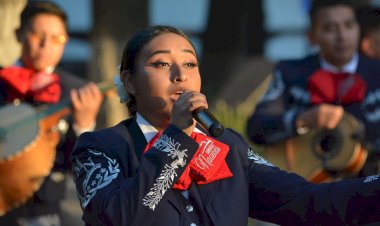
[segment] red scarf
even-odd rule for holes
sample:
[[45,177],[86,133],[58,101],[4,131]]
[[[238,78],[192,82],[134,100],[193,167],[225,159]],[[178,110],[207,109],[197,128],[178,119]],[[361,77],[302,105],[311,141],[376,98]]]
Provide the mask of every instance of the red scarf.
[[344,73],[334,73],[321,69],[312,74],[308,81],[308,89],[311,95],[311,104],[329,103],[334,104],[347,105],[360,102],[363,100],[366,93],[367,86],[365,82],[360,75],[356,74]]
[[[229,150],[229,146],[211,138],[203,134],[193,132],[191,136],[199,145],[199,147],[197,151],[194,155],[187,167],[181,176],[178,180],[173,186],[173,188],[181,190],[186,190],[191,186],[192,181],[198,184],[205,184],[210,183],[217,180],[228,178],[233,176],[225,160]],[[147,145],[144,150],[144,153],[151,148],[161,135],[162,133],[161,131],[155,135],[155,136]]]
[[0,79],[4,81],[7,85],[7,93],[8,97],[7,101],[11,102],[16,99],[20,99],[34,102],[35,103],[46,103],[53,104],[58,102],[60,98],[61,94],[60,78],[55,74],[51,74],[40,72],[36,72],[30,69],[20,67],[13,66],[0,70]]

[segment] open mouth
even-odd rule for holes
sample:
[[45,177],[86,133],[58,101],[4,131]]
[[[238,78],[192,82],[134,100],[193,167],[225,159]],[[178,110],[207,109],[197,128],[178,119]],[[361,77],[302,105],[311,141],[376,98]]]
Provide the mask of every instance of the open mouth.
[[181,95],[182,95],[184,91],[183,90],[180,90],[176,91],[170,96],[173,101],[176,101],[180,96]]
[[174,92],[174,94],[179,95],[183,94],[184,91],[178,91]]

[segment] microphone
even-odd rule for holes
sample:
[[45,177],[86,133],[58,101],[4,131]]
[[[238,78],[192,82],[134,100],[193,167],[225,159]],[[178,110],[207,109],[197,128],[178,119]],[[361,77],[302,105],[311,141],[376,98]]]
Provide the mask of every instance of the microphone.
[[193,116],[195,120],[208,130],[208,131],[213,137],[217,137],[221,136],[224,131],[224,128],[222,124],[205,108],[199,108],[193,111]]

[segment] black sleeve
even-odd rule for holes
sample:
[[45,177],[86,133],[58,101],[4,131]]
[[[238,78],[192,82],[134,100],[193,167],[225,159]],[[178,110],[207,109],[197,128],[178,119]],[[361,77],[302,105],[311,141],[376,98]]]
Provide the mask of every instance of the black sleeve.
[[[73,128],[73,119],[71,115],[70,115],[62,119],[66,122],[67,130],[62,133],[60,141],[56,148],[57,150],[55,166],[55,169],[60,170],[70,170],[72,167],[70,159],[73,150],[78,137],[75,132]],[[62,94],[61,101],[66,101],[70,99],[70,93],[71,89],[76,89],[84,85],[89,82],[84,79],[65,70],[59,69],[61,68],[56,68],[55,73],[57,73],[61,80]]]
[[295,117],[299,114],[301,108],[290,104],[289,97],[287,90],[287,84],[284,80],[281,64],[276,66],[272,76],[272,79],[265,94],[263,96],[257,105],[252,115],[248,118],[247,127],[246,127],[248,135],[251,141],[257,144],[271,144],[282,141],[295,135],[296,135],[294,124]]
[[169,193],[173,192],[172,188],[173,184],[181,175],[198,148],[198,144],[188,136],[180,130],[173,126],[169,126],[152,147],[142,157],[136,172],[131,167],[131,160],[125,158],[116,154],[119,150],[122,153],[133,151],[127,145],[115,147],[116,141],[105,141],[102,137],[93,135],[96,133],[85,133],[80,136],[72,157],[73,167],[73,173],[79,199],[84,212],[83,219],[87,222],[91,224],[97,225],[101,222],[107,225],[149,225],[159,217],[162,206],[162,202],[166,200]]
[[380,221],[380,176],[376,175],[365,178],[318,184],[313,184],[298,175],[281,170],[270,163],[249,149],[248,153],[249,167],[250,216],[262,220],[284,225],[362,225]]
[[7,91],[7,87],[4,81],[0,78],[0,107],[6,105],[7,103],[8,95]]

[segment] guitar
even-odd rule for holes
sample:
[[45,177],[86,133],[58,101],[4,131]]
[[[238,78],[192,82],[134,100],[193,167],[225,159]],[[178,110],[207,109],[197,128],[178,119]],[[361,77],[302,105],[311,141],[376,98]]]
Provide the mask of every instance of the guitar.
[[368,153],[363,145],[364,129],[362,124],[356,120],[356,118],[349,113],[345,112],[341,120],[335,129],[317,129],[309,131],[308,133],[291,138],[283,142],[272,145],[265,146],[263,152],[266,159],[280,168],[289,172],[294,172],[314,183],[329,182],[336,180],[343,177],[347,177],[355,175],[363,166],[366,160]]
[[[43,105],[36,108],[29,104],[25,103],[8,104],[0,108],[0,207],[0,216],[24,203],[40,188],[45,177],[49,175],[54,163],[56,147],[60,139],[59,124],[59,120],[71,113],[70,107],[71,103],[70,99],[63,99],[58,104],[52,105]],[[112,89],[114,87],[112,83],[104,82],[98,84],[99,89],[106,94],[113,94]]]

